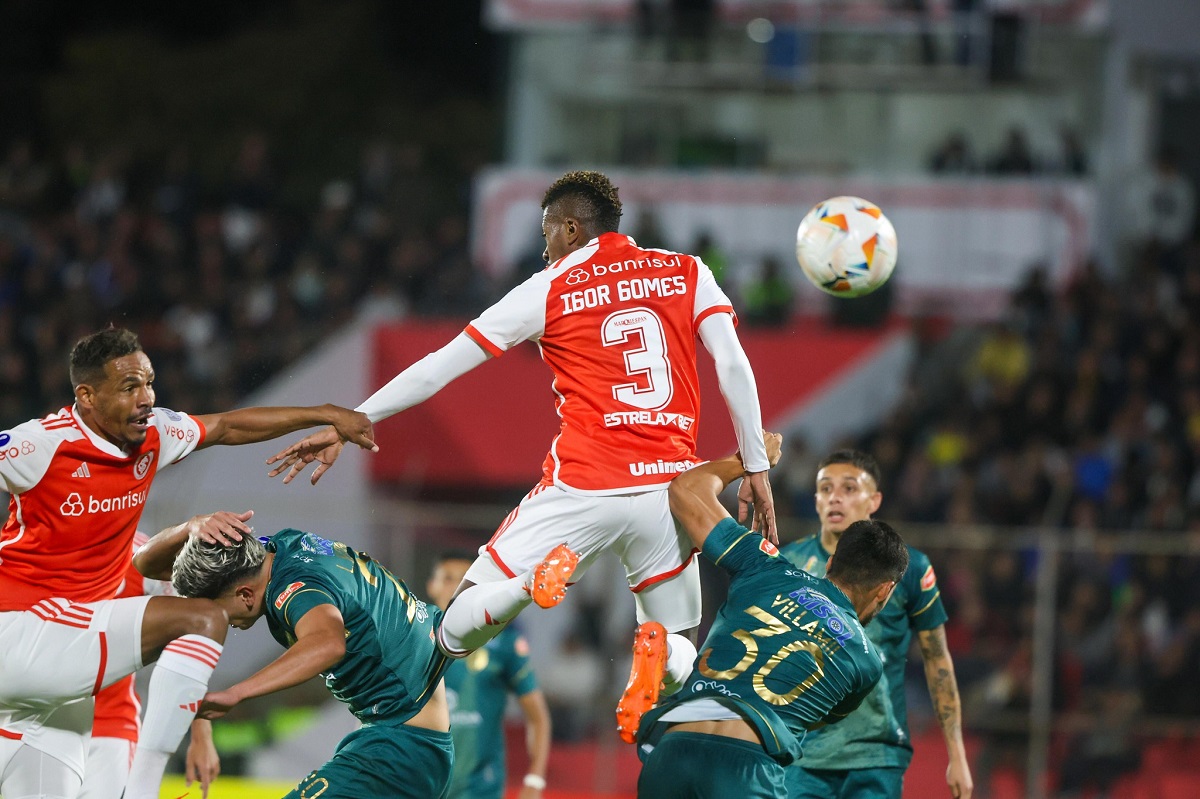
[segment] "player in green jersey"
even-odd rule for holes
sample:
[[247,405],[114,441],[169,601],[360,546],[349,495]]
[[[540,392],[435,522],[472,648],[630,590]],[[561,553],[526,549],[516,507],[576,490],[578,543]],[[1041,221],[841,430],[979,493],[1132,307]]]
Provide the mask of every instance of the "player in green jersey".
[[226,690],[207,693],[198,711],[202,718],[218,718],[245,699],[271,694],[323,674],[330,690],[363,724],[342,740],[331,760],[308,776],[286,799],[320,796],[324,799],[362,799],[366,797],[438,798],[448,786],[453,757],[447,700],[442,677],[448,661],[435,644],[434,633],[442,612],[415,597],[403,583],[365,553],[307,532],[286,528],[266,540],[247,535],[225,546],[179,536],[147,544],[176,548],[172,584],[181,596],[212,598],[228,615],[232,626],[246,630],[265,614],[271,634],[288,651],[256,673]]
[[[869,621],[886,603],[907,565],[908,554],[900,537],[884,523],[866,521],[848,530],[826,580],[814,578],[785,561],[770,542],[735,522],[718,500],[719,491],[742,475],[742,464],[736,456],[698,466],[674,479],[669,491],[672,514],[706,558],[731,573],[730,590],[700,651],[697,663],[683,688],[642,717],[637,736],[638,752],[644,763],[638,786],[639,796],[653,799],[698,798],[783,799],[785,767],[800,756],[804,732],[847,716],[876,684],[884,667],[860,623]],[[779,458],[780,436],[765,434],[772,464]]]
[[[834,727],[817,731],[805,738],[803,761],[788,769],[787,782],[790,799],[854,799],[865,796],[881,799],[900,799],[904,774],[913,754],[907,726],[904,673],[912,631],[916,632],[934,708],[946,742],[949,759],[946,779],[953,797],[969,799],[974,788],[962,738],[960,704],[952,659],[947,649],[944,625],[947,620],[933,568],[924,553],[909,546],[909,565],[892,598],[865,630],[884,658],[885,672],[876,689],[848,719]],[[815,503],[821,526],[818,534],[784,545],[781,554],[805,571],[819,577],[824,576],[827,562],[838,550],[844,531],[857,521],[869,519],[880,507],[879,466],[869,454],[843,449],[824,458],[817,473]]]
[[[503,719],[509,693],[514,695],[525,717],[527,753],[530,761],[518,799],[540,799],[546,784],[545,777],[551,738],[550,716],[544,695],[538,687],[530,661],[528,644],[513,626],[508,626],[499,635],[463,659],[451,661],[445,675],[455,756],[450,788],[444,799],[502,799],[505,783],[505,752],[503,732]],[[472,553],[446,552],[440,556],[426,585],[427,595],[444,611],[476,556]]]

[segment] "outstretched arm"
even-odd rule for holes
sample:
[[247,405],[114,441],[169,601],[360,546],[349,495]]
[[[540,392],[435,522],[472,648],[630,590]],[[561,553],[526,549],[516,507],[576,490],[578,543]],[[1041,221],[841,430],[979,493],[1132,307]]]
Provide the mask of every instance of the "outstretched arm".
[[774,543],[778,543],[778,538],[772,492],[766,472],[770,465],[761,435],[762,427],[761,409],[753,370],[736,334],[732,318],[726,313],[717,313],[706,318],[699,327],[700,340],[713,357],[720,389],[730,413],[747,477],[739,490],[739,519],[745,522],[749,506],[753,505],[754,516],[752,528]]
[[376,450],[371,422],[365,414],[330,404],[310,407],[256,407],[239,409],[223,413],[195,417],[205,426],[205,437],[196,449],[217,445],[240,445],[270,440],[306,428],[327,424],[332,426],[343,439],[356,444],[365,449]]
[[[668,492],[671,512],[697,548],[702,548],[707,537],[714,527],[725,518],[729,518],[729,514],[719,500],[719,493],[732,482],[746,474],[741,460],[737,454],[719,460],[701,464],[673,479]],[[768,456],[768,466],[773,466],[780,458],[782,438],[779,434],[763,432],[762,436]]]
[[445,346],[423,358],[410,366],[360,404],[357,409],[366,414],[372,423],[380,421],[427,400],[452,381],[485,362],[491,357],[484,349],[464,333],[459,335]]
[[265,695],[298,685],[333,667],[344,657],[346,632],[342,615],[333,604],[320,604],[305,613],[295,625],[296,641],[285,653],[252,676],[226,690],[208,693],[203,700],[198,716],[204,719],[213,719],[221,717],[243,700]]
[[[445,346],[408,367],[355,409],[367,416],[371,423],[380,421],[430,398],[453,380],[485,362],[491,356],[465,334],[461,334]],[[286,472],[283,482],[288,484],[312,462],[318,464],[311,477],[313,485],[335,463],[348,437],[333,428],[327,428],[310,435],[268,459],[267,464],[278,464],[268,473],[272,478]]]
[[241,540],[242,536],[252,534],[253,530],[246,524],[255,513],[251,510],[240,513],[224,511],[193,517],[182,524],[166,528],[151,538],[133,554],[133,564],[142,575],[151,579],[170,581],[175,558],[189,538],[196,537],[208,542],[229,545]]
[[973,791],[973,783],[963,741],[961,721],[961,706],[952,659],[947,647],[944,624],[933,629],[918,632],[918,640],[924,664],[926,678],[935,713],[946,742],[949,762],[947,770],[947,781],[954,799],[970,799]]
[[[529,760],[527,774],[545,779],[551,742],[551,720],[545,697],[541,690],[536,689],[518,697],[518,701],[526,721],[526,747]],[[526,784],[518,794],[518,799],[540,799],[543,790]]]

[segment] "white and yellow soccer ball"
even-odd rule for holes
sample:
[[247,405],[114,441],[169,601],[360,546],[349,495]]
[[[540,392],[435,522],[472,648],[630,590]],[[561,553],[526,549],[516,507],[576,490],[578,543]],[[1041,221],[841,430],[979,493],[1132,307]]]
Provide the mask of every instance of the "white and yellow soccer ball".
[[858,297],[876,290],[888,280],[896,264],[898,252],[897,237],[893,226],[878,206],[861,198],[850,196],[838,196],[819,203],[802,219],[797,232],[796,258],[806,278],[819,289],[837,297]]

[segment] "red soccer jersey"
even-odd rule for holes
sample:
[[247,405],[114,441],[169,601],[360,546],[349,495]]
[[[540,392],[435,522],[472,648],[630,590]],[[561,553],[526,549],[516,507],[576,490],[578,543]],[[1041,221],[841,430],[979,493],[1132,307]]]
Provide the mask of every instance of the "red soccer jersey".
[[125,576],[136,530],[151,483],[158,469],[183,459],[203,441],[205,429],[194,417],[155,407],[145,441],[134,452],[126,453],[88,429],[71,407],[54,415],[25,423],[0,434],[0,485],[11,494],[9,518],[0,532],[0,611],[28,609],[41,599],[57,596],[83,603],[114,598]]
[[[93,738],[101,737],[116,738],[137,742],[140,729],[140,704],[135,689],[134,676],[132,674],[96,693],[92,733]],[[117,599],[142,596],[174,595],[169,582],[145,578],[130,562],[126,571],[125,578],[118,590]],[[147,542],[148,537],[139,531],[134,536],[133,551]]]
[[697,326],[712,313],[733,313],[732,305],[700,258],[680,253],[639,248],[631,238],[618,233],[605,233],[521,284],[465,328],[467,335],[496,357],[524,340],[535,339],[554,376],[553,388],[561,426],[544,463],[544,480],[577,492],[595,494],[629,493],[666,485],[676,474],[694,465],[699,402],[695,346]]

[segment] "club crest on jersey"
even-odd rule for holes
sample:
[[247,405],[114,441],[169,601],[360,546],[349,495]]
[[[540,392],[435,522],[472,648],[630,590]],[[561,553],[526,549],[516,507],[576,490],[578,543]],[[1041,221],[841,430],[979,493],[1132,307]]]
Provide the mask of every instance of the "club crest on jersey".
[[933,588],[936,584],[936,576],[932,565],[930,565],[924,573],[921,579],[920,584],[922,591],[927,591]]
[[777,557],[779,554],[779,550],[768,540],[764,538],[759,542],[759,550],[771,557]]
[[296,581],[287,586],[280,594],[274,602],[275,608],[281,610],[288,598],[306,584],[301,581]]
[[144,454],[135,462],[133,471],[136,478],[140,479],[144,477],[149,470],[154,457],[153,451]]

